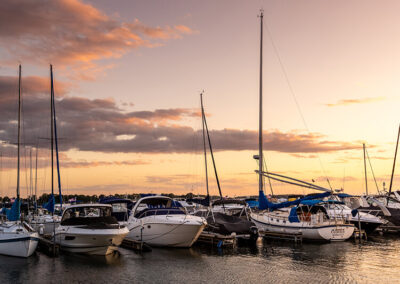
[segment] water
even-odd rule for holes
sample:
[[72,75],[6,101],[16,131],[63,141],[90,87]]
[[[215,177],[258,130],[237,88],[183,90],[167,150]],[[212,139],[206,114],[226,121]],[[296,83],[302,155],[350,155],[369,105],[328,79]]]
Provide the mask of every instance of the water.
[[351,241],[337,243],[296,245],[289,243],[259,241],[256,247],[251,248],[243,247],[219,250],[203,246],[196,246],[190,249],[155,249],[151,252],[141,254],[121,248],[119,254],[103,257],[97,257],[73,254],[63,254],[56,258],[50,258],[43,254],[39,253],[28,259],[0,256],[0,282],[5,283],[126,283],[276,283],[336,283],[390,283],[400,282],[400,238],[389,236],[381,237],[376,235],[360,245]]

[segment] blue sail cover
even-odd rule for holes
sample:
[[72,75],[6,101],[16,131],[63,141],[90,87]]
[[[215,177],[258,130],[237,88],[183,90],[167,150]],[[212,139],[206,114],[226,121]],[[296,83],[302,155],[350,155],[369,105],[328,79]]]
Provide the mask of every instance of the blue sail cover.
[[297,214],[297,209],[298,207],[296,206],[292,208],[291,209],[289,216],[289,222],[293,223],[295,222],[299,223],[300,221]]
[[6,214],[7,219],[10,221],[15,221],[19,220],[20,216],[20,201],[17,197],[12,205],[11,209],[7,209]]
[[[292,201],[290,201],[279,203],[275,203],[269,202],[263,191],[259,191],[259,209],[262,210],[268,209],[272,211],[281,208],[289,207],[294,205],[298,205],[304,201],[309,200],[318,199],[322,199],[323,198],[331,195],[331,193],[329,192],[325,192],[320,194],[309,196]],[[320,200],[318,201],[321,202]]]
[[54,213],[55,202],[55,198],[53,194],[51,194],[49,198],[49,201],[45,204],[44,204],[43,208],[44,208],[50,212]]

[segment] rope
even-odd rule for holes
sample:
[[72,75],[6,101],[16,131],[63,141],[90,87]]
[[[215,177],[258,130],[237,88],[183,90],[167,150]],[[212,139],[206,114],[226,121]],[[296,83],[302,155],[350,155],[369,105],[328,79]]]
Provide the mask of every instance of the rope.
[[[271,42],[271,44],[276,55],[280,66],[287,84],[290,92],[298,110],[301,117],[304,125],[309,134],[311,135],[309,128],[301,109],[298,101],[295,94],[294,89],[289,79],[288,73],[287,72],[280,55],[273,39],[266,19],[265,23],[266,31],[267,29],[267,34]],[[332,188],[328,178],[324,167],[322,161],[318,152],[316,152],[323,174],[324,174],[330,188],[332,191]]]
[[379,190],[378,186],[374,173],[372,165],[370,159],[367,149],[365,149],[366,151],[367,159],[368,159],[371,170],[373,177],[376,187],[378,193],[379,195]]

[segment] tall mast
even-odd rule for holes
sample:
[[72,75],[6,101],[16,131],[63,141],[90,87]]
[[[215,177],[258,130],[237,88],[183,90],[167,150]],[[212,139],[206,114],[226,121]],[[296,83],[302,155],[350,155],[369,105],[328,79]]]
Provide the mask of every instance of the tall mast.
[[366,161],[366,150],[365,143],[363,143],[363,147],[364,163],[364,167],[365,183],[366,195],[368,195],[368,191],[367,176]]
[[263,56],[262,58],[263,44],[263,10],[261,10],[260,13],[260,67],[259,89],[259,156],[259,191],[263,191],[263,137],[262,133],[263,129],[263,124],[262,126],[263,118],[262,108],[263,102],[262,97],[262,85],[263,79],[262,70]]
[[207,159],[206,143],[205,124],[205,117],[203,103],[203,93],[200,94],[201,103],[201,107],[202,123],[203,142],[204,156],[205,166],[205,170],[206,184],[207,196],[209,196],[209,189],[208,178]]
[[[209,146],[211,156],[214,170],[215,175],[217,183],[217,185],[221,199],[223,198],[222,193],[218,176],[217,171],[216,165],[214,157],[213,152],[210,135],[209,134],[207,123],[204,111],[204,107],[202,110],[203,119],[206,132]],[[223,206],[224,210],[225,210],[224,204]]]
[[51,173],[51,192],[53,196],[54,194],[54,166],[53,168],[54,162],[54,156],[53,151],[54,145],[54,134],[53,115],[54,117],[53,108],[53,97],[54,93],[53,84],[53,70],[52,65],[50,65],[50,69],[51,85],[51,98],[50,102],[51,108],[50,107],[51,113],[51,124],[50,122],[51,128]]
[[33,183],[32,170],[32,148],[30,148],[30,173],[29,190],[29,195],[28,199],[29,205],[32,199],[33,191],[32,193],[33,189],[33,185],[32,181]]
[[399,142],[400,131],[400,127],[399,125],[398,135],[397,139],[396,146],[395,154],[393,164],[391,177],[388,196],[389,197],[391,193],[393,180],[395,168],[396,161],[397,155],[398,146]]
[[56,153],[57,174],[58,178],[58,183],[59,193],[60,205],[62,209],[62,198],[61,179],[60,175],[59,156],[58,144],[57,131],[56,115],[55,106],[55,102],[54,87],[53,90],[53,94],[52,98],[53,104],[53,110],[54,128],[54,137]]
[[[19,202],[20,194],[20,132],[21,126],[20,128],[21,120],[21,65],[19,65],[19,76],[18,95],[18,135],[17,148],[18,146],[17,155],[17,202]],[[18,214],[19,212],[19,205],[18,207]]]
[[37,174],[38,158],[38,147],[36,147],[36,153],[35,170],[35,181],[34,198],[34,205],[36,209],[37,206]]

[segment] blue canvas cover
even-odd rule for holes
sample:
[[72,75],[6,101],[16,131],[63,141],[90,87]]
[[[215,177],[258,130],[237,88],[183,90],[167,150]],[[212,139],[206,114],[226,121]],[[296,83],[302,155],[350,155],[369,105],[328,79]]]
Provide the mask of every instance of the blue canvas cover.
[[353,196],[346,193],[340,193],[336,195],[340,198],[353,197]]
[[20,216],[20,201],[17,197],[12,205],[11,209],[6,209],[6,216],[9,221],[15,221],[19,220]]
[[[259,209],[262,210],[268,209],[272,211],[281,208],[289,207],[294,205],[298,205],[304,201],[316,199],[320,199],[331,195],[331,193],[329,192],[325,192],[320,194],[309,196],[292,201],[290,201],[279,203],[275,203],[269,202],[263,191],[259,191]],[[321,200],[318,201],[321,202]]]
[[55,207],[54,209],[55,205],[55,198],[53,194],[51,194],[49,198],[49,201],[45,204],[44,204],[43,208],[44,208],[50,212],[52,212],[53,214]]
[[292,208],[291,209],[289,216],[289,222],[293,223],[296,222],[300,222],[300,221],[297,214],[297,209],[298,207],[296,206]]
[[259,202],[256,200],[245,200],[249,207],[251,208],[255,208],[259,207]]

